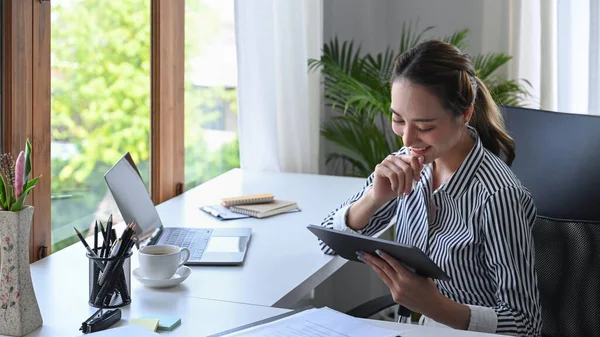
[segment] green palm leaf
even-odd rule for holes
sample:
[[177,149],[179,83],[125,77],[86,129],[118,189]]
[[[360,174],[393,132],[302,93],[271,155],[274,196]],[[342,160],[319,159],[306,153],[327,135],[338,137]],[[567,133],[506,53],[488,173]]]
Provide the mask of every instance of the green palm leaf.
[[467,46],[466,41],[467,36],[469,31],[468,29],[465,29],[457,31],[455,33],[450,36],[447,36],[443,38],[443,42],[444,41],[453,45],[462,50],[463,49]]
[[[368,176],[377,164],[389,154],[402,146],[401,138],[393,133],[388,122],[391,116],[389,109],[391,102],[390,96],[391,86],[389,80],[396,57],[421,42],[425,33],[435,27],[431,26],[419,31],[416,24],[403,24],[400,36],[399,50],[395,51],[389,47],[382,53],[361,55],[361,48],[352,41],[339,42],[337,36],[323,46],[323,53],[320,59],[308,59],[309,71],[321,71],[326,105],[339,114],[325,123],[321,130],[321,135],[327,140],[335,144],[340,148],[339,152],[328,155],[326,162],[330,167],[341,169],[344,174],[363,177]],[[498,53],[492,53],[476,56],[473,61],[477,74],[488,87],[497,104],[522,106],[529,95],[527,88],[529,83],[523,80],[507,80],[496,75],[496,71],[512,59],[509,55]],[[462,49],[467,45],[468,29],[464,29],[442,39]]]
[[[347,115],[345,116],[337,116],[326,122],[321,131],[324,138],[339,146],[344,155],[354,159],[350,161],[353,165],[352,171],[360,172],[363,177],[366,172],[367,176],[374,169],[375,165],[392,152],[398,150],[398,145],[397,136],[395,142],[389,140],[385,133],[380,131],[378,127],[359,117]],[[339,160],[339,154],[327,156],[327,163],[334,159]]]
[[424,29],[418,33],[415,33],[414,30],[416,30],[418,25],[418,19],[413,27],[412,22],[407,23],[403,23],[402,27],[399,54],[401,54],[410,49],[414,47],[420,43],[422,39],[424,34],[434,28],[434,26],[429,26]]
[[524,106],[530,95],[527,87],[531,87],[530,83],[525,80],[500,80],[496,79],[486,84],[495,102],[499,105],[505,105],[519,107]]
[[511,56],[505,54],[499,53],[492,53],[484,55],[479,55],[473,59],[473,63],[476,70],[476,75],[483,80],[484,80],[494,73],[500,67],[510,61]]

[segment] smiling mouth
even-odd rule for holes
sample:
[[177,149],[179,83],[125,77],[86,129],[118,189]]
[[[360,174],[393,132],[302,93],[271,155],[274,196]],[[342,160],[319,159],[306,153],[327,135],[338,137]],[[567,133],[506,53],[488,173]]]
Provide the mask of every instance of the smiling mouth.
[[421,148],[411,147],[412,152],[416,154],[421,155],[427,152],[431,147],[431,146]]

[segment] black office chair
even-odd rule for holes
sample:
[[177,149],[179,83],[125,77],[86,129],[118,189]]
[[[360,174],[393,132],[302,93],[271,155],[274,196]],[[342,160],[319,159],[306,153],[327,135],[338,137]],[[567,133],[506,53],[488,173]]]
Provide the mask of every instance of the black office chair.
[[[600,152],[600,116],[568,114],[513,107],[503,107],[507,129],[516,142],[516,158],[510,168],[531,192],[538,211],[538,217],[533,229],[536,254],[536,265],[542,310],[543,336],[587,336],[600,335]],[[347,312],[351,316],[367,318],[395,304],[390,295],[374,299]]]
[[543,336],[600,336],[600,222],[560,220],[542,216],[538,216],[533,231],[534,238],[539,291],[542,308]]
[[510,107],[504,107],[507,128],[516,142],[516,158],[511,168],[522,182],[531,192],[538,211],[538,216],[533,230],[540,297],[542,308],[543,336],[600,336],[600,137],[600,116],[561,113]]
[[516,143],[516,157],[511,168],[516,175],[531,192],[539,215],[562,219],[571,219],[600,221],[598,202],[600,195],[600,116],[562,113],[511,107],[504,107],[506,127]]

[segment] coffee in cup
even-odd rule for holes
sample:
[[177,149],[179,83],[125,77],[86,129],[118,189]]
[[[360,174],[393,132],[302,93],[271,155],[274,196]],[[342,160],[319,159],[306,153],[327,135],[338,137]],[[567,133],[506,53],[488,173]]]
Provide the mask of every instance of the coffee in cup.
[[[186,248],[168,245],[152,245],[141,248],[138,253],[141,274],[146,277],[152,279],[170,279],[176,273],[177,269],[188,261],[190,257],[190,251]],[[185,254],[185,258],[182,262],[180,258],[183,251]]]

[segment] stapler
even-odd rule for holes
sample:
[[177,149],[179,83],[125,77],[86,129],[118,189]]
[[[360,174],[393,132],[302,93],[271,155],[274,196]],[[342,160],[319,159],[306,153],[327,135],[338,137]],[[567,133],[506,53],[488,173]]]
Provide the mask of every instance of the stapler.
[[121,319],[121,309],[106,310],[100,309],[87,319],[87,320],[83,322],[81,327],[79,330],[83,332],[84,334],[91,333],[107,329],[113,325]]

